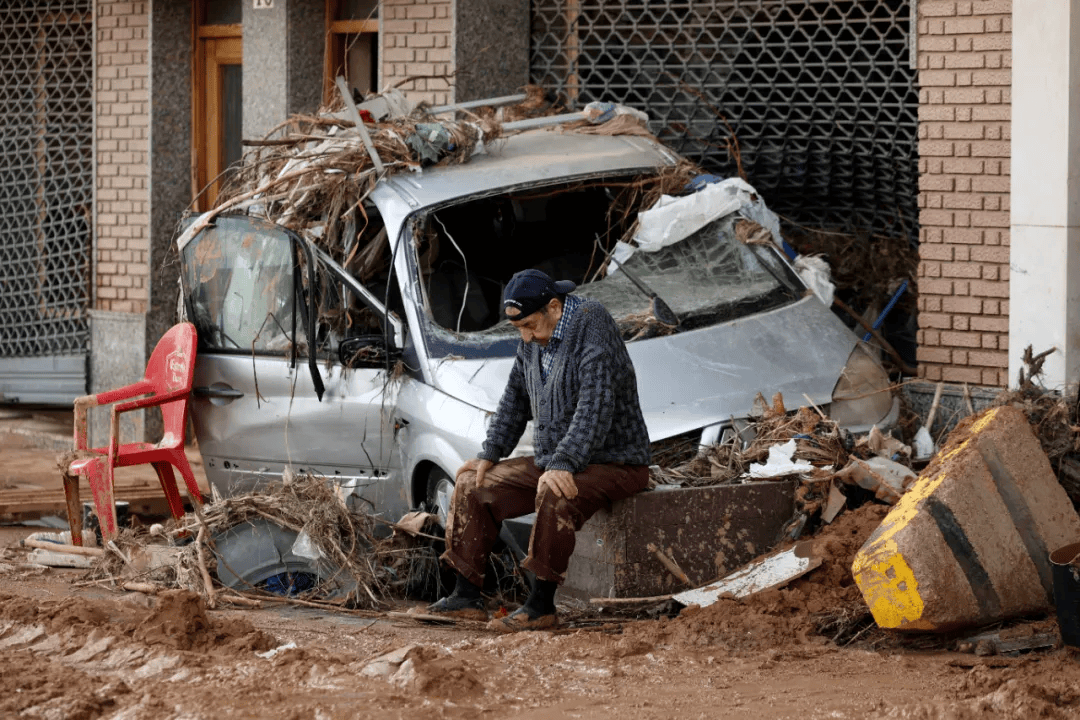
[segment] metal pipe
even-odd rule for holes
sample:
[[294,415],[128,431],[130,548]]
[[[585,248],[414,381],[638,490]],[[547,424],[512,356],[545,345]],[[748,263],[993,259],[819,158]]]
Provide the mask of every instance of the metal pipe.
[[456,103],[432,107],[427,111],[431,114],[439,114],[456,110],[466,110],[474,108],[487,106],[494,107],[509,105],[522,102],[529,97],[525,94],[515,94],[517,95],[502,96],[493,98]]
[[581,112],[576,112],[557,115],[521,120],[503,124],[501,129],[510,131],[519,130],[524,130],[561,124],[586,119],[585,114]]

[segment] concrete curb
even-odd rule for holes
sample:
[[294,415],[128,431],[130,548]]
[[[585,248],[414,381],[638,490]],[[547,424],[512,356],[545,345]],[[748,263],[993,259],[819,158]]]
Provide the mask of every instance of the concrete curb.
[[40,430],[0,426],[0,433],[18,435],[30,439],[31,445],[35,448],[57,452],[61,452],[72,449],[73,445],[72,436]]

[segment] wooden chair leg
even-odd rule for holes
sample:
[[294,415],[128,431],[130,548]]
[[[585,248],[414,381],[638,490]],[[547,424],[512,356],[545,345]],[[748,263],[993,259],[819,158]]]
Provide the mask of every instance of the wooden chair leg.
[[64,473],[63,481],[67,511],[73,546],[83,546],[82,531],[83,527],[82,520],[82,508],[80,499],[79,476]]
[[112,473],[106,471],[105,461],[96,461],[86,465],[86,476],[93,494],[96,511],[98,518],[103,544],[115,539],[118,534],[116,511],[114,496]]

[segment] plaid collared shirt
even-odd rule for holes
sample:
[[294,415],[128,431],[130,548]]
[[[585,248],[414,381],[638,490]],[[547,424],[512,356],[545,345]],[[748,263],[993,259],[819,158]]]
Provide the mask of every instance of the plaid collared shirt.
[[581,298],[571,295],[566,295],[563,307],[563,313],[552,334],[546,346],[540,348],[540,363],[542,380],[546,382],[547,377],[554,364],[558,349],[566,329],[572,316],[582,302]]

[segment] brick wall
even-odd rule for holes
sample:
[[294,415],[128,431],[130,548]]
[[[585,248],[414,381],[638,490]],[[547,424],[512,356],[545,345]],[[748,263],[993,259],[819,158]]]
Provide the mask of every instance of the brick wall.
[[999,386],[1007,385],[1009,235],[1011,35],[1011,0],[920,0],[918,26],[920,194],[919,343],[918,355],[920,375],[929,380]]
[[449,76],[453,71],[453,0],[383,0],[380,10],[380,31],[382,35],[382,87],[390,86],[408,77],[423,76],[446,76],[445,80],[438,78],[419,79],[402,85],[400,89],[414,102],[423,100],[435,104],[445,104],[453,101],[453,78]]
[[149,110],[148,3],[98,0],[95,27],[97,38],[97,77],[95,90],[97,157],[95,177],[97,194],[96,223],[96,309],[143,314],[147,307],[149,238],[148,175]]

